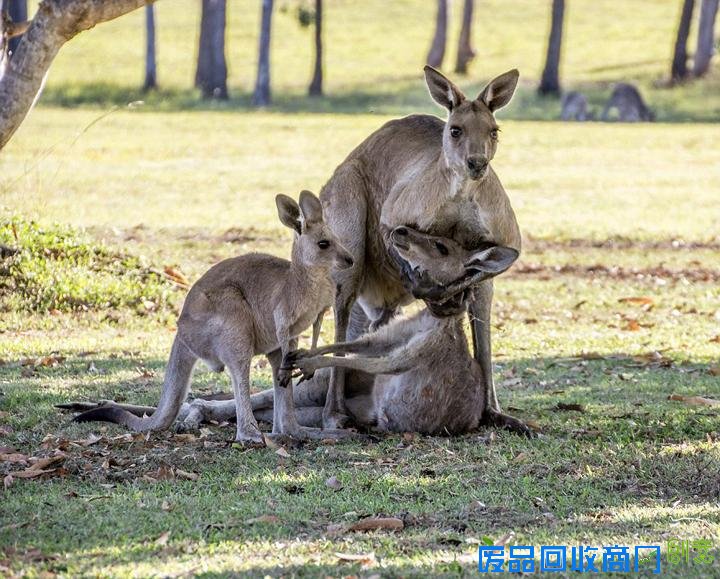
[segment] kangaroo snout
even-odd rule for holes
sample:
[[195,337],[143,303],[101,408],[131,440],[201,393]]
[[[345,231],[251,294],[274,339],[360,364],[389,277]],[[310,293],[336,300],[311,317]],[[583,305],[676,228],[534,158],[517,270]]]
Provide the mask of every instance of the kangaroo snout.
[[351,267],[354,265],[354,261],[351,255],[344,251],[340,251],[336,256],[335,263],[342,269],[346,269]]
[[475,156],[471,157],[468,157],[466,163],[469,176],[474,180],[484,176],[487,170],[488,164],[488,160],[484,157]]

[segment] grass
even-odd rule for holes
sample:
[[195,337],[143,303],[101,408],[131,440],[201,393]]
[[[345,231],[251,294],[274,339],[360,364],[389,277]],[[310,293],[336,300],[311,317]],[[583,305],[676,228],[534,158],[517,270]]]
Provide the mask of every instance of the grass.
[[[299,26],[296,9],[300,1],[279,2],[273,19],[272,78],[276,112],[317,112],[406,114],[428,106],[421,71],[433,31],[435,4],[418,0],[354,2],[350,0],[333,0],[325,5],[326,99],[313,99],[305,96],[312,71],[312,29]],[[200,8],[194,0],[177,0],[157,3],[159,94],[142,95],[144,15],[141,10],[82,34],[65,47],[54,64],[42,102],[49,105],[74,106],[123,105],[141,98],[150,110],[207,109],[248,109],[255,78],[260,8],[255,1],[237,0],[228,7],[227,54],[231,102],[222,106],[201,104],[192,88]],[[599,110],[609,95],[612,82],[637,82],[661,121],[717,121],[720,111],[720,75],[716,70],[706,79],[669,90],[662,87],[668,75],[680,3],[660,0],[630,0],[619,5],[612,0],[579,0],[567,7],[561,72],[565,89],[586,91],[593,106]],[[469,95],[477,94],[486,80],[513,67],[521,69],[521,92],[507,112],[509,118],[544,120],[559,118],[559,102],[555,99],[540,99],[533,94],[542,70],[551,2],[490,0],[478,7],[473,38],[478,54],[465,83]],[[453,6],[444,70],[453,70],[461,12],[459,3]],[[695,45],[695,25],[688,45],[691,53]]]
[[[113,426],[73,424],[52,405],[70,400],[107,398],[155,404],[184,290],[167,278],[180,275],[193,281],[220,259],[255,250],[288,256],[290,236],[275,216],[273,196],[319,189],[349,150],[387,119],[413,111],[435,112],[419,76],[431,32],[432,2],[327,2],[327,99],[313,100],[303,96],[310,69],[311,32],[297,25],[294,2],[276,13],[273,54],[275,105],[266,111],[249,111],[259,6],[246,1],[229,3],[228,51],[232,100],[226,104],[201,104],[191,89],[198,7],[192,1],[158,2],[160,93],[141,96],[142,12],[99,27],[67,44],[53,68],[43,98],[0,157],[0,244],[22,250],[0,261],[0,444],[29,457],[60,457],[43,477],[21,479],[23,464],[0,460],[0,474],[17,473],[0,492],[0,573],[33,576],[455,576],[476,574],[478,544],[490,541],[521,545],[663,545],[663,574],[673,577],[720,575],[720,410],[667,399],[672,394],[720,399],[720,234],[717,75],[670,90],[655,85],[667,70],[679,3],[643,0],[619,3],[579,1],[569,4],[563,74],[567,88],[583,88],[598,107],[614,80],[637,81],[664,122],[640,126],[553,123],[559,104],[533,96],[544,48],[549,2],[482,2],[475,32],[480,55],[463,85],[472,95],[489,76],[518,65],[524,82],[512,106],[501,113],[502,143],[493,164],[506,186],[526,240],[521,262],[497,281],[493,321],[495,374],[502,407],[540,427],[543,437],[530,441],[489,429],[452,439],[393,434],[372,443],[315,444],[247,452],[229,446],[233,428],[215,425],[187,437],[164,432],[136,438]],[[715,566],[665,564],[669,539],[713,541]],[[401,517],[402,531],[346,532],[345,527],[371,514]],[[228,377],[200,369],[193,380],[195,394],[229,389]],[[253,365],[254,389],[270,385],[268,366],[259,358]],[[322,340],[331,340],[332,322],[326,321]],[[325,484],[333,475],[342,483],[338,491]]]

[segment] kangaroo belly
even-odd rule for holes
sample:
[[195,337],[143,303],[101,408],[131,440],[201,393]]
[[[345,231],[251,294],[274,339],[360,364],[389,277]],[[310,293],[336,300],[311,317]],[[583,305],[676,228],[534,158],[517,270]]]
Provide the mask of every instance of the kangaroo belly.
[[426,368],[391,377],[379,377],[376,381],[375,402],[378,425],[380,429],[392,432],[417,432],[433,435],[465,433],[478,427],[484,406],[478,398],[479,387],[472,376],[464,372],[459,375],[454,375],[453,369],[446,367],[443,375],[437,376],[438,370]]

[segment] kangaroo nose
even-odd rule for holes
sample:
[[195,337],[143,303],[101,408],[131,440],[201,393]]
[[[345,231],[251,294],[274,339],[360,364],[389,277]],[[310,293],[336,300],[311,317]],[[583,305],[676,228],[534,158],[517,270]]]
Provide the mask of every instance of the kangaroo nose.
[[354,260],[348,255],[344,257],[344,259],[345,263],[349,266],[351,266],[354,264]]
[[407,228],[403,227],[398,227],[393,231],[398,235],[402,236],[406,236],[408,235],[408,231]]
[[467,166],[469,171],[473,173],[479,173],[483,171],[487,166],[488,162],[485,158],[477,157],[471,157],[467,159]]

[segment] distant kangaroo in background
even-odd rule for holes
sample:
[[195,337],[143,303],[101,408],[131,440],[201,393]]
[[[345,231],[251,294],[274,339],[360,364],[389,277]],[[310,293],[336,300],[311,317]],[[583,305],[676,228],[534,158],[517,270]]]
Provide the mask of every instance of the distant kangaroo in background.
[[622,122],[638,122],[643,121],[650,122],[655,120],[655,114],[646,105],[640,93],[636,87],[631,84],[625,83],[618,83],[615,87],[604,109],[601,117],[604,122],[610,120],[610,114],[611,110],[616,109],[618,113],[618,120]]
[[563,96],[562,101],[561,120],[566,121],[587,121],[594,119],[594,114],[588,110],[588,103],[586,97],[581,93],[577,91],[570,91]]
[[[502,185],[490,165],[497,149],[499,129],[493,113],[510,102],[520,74],[512,70],[492,80],[475,99],[467,99],[457,86],[429,65],[425,70],[426,81],[432,98],[449,112],[446,123],[433,115],[414,115],[388,122],[365,140],[339,166],[320,194],[327,223],[353,257],[354,266],[338,273],[335,306],[336,342],[343,342],[364,331],[363,317],[374,329],[391,319],[399,307],[418,297],[434,308],[457,306],[458,285],[451,283],[446,286],[430,285],[417,278],[389,243],[389,235],[394,228],[405,225],[428,233],[453,239],[464,248],[473,249],[489,243],[520,250],[521,236],[514,213]],[[463,279],[463,288],[472,287],[475,292],[470,307],[475,356],[480,366],[482,385],[486,399],[485,420],[527,433],[528,429],[523,423],[501,412],[492,377],[490,322],[493,282],[478,274],[476,281]],[[341,427],[347,416],[344,398],[344,370],[337,366],[334,370],[322,421],[326,427]],[[353,325],[350,314],[355,300],[363,310],[353,309]]]
[[76,417],[78,421],[102,420],[122,424],[136,431],[167,429],[175,421],[187,396],[192,370],[198,359],[204,360],[213,370],[221,371],[227,366],[232,381],[237,422],[236,441],[264,445],[264,440],[252,412],[249,393],[251,358],[257,354],[266,354],[272,368],[274,385],[274,409],[273,432],[299,438],[319,437],[326,438],[347,436],[348,432],[301,428],[296,419],[290,373],[280,369],[281,358],[297,347],[297,336],[312,324],[313,328],[312,344],[316,346],[323,315],[332,303],[334,290],[330,274],[332,267],[346,268],[352,265],[352,258],[324,222],[320,201],[310,192],[302,191],[299,204],[286,195],[277,195],[276,202],[281,222],[294,231],[291,261],[264,254],[255,253],[225,260],[215,265],[194,284],[187,295],[180,317],[166,372],[159,406],[150,417],[139,417],[121,406],[112,404],[97,408]]

